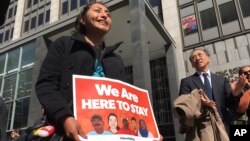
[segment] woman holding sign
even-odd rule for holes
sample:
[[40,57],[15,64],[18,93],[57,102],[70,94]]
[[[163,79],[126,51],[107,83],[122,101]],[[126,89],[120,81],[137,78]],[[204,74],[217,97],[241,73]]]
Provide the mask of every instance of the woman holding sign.
[[77,17],[76,24],[77,33],[72,36],[62,37],[56,40],[49,49],[45,59],[42,65],[36,86],[36,92],[39,100],[43,107],[44,107],[47,114],[48,121],[52,124],[56,126],[56,133],[62,135],[66,135],[65,140],[74,140],[78,141],[80,140],[79,136],[86,138],[86,134],[83,129],[81,129],[79,122],[74,118],[72,110],[72,75],[74,74],[92,76],[108,77],[114,79],[125,80],[123,63],[121,59],[114,51],[121,43],[121,42],[109,47],[106,46],[103,39],[105,34],[110,30],[112,21],[110,13],[107,7],[103,3],[95,2],[86,6],[79,16]]

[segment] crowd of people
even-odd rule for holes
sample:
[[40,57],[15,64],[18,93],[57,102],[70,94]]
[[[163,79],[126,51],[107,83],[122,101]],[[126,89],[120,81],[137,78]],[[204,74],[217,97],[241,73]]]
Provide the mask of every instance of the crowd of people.
[[[41,67],[39,76],[36,85],[36,91],[38,99],[43,107],[42,112],[46,111],[46,117],[44,113],[41,119],[34,125],[36,126],[44,122],[54,125],[58,136],[64,136],[63,140],[68,141],[72,140],[79,141],[79,135],[84,138],[87,138],[87,135],[100,134],[125,134],[138,135],[144,137],[152,137],[152,133],[147,130],[147,126],[145,121],[141,119],[138,121],[139,125],[139,129],[137,129],[137,122],[135,118],[131,119],[132,128],[130,128],[128,119],[123,118],[121,127],[118,126],[118,120],[116,114],[110,114],[108,118],[109,130],[104,130],[103,127],[104,122],[101,116],[95,115],[90,119],[95,130],[87,133],[83,130],[73,115],[72,98],[72,74],[102,77],[106,77],[125,81],[124,67],[121,57],[114,52],[122,42],[120,42],[112,46],[107,46],[104,42],[104,36],[110,31],[112,20],[108,7],[100,2],[95,2],[87,5],[77,17],[75,24],[76,30],[75,34],[71,36],[64,36],[56,40],[50,47]],[[189,59],[196,72],[192,75],[182,79],[179,91],[179,97],[191,95],[194,90],[200,94],[196,102],[200,103],[198,113],[192,123],[193,127],[185,128],[191,124],[187,124],[189,117],[186,110],[179,107],[175,110],[179,115],[181,128],[180,132],[186,134],[185,140],[191,141],[198,137],[202,140],[209,138],[212,140],[219,140],[223,137],[216,134],[228,133],[229,125],[237,121],[238,124],[250,124],[250,112],[249,108],[250,94],[250,66],[244,66],[239,69],[239,79],[231,84],[227,78],[215,74],[210,71],[209,66],[211,59],[208,51],[204,49],[194,49]],[[216,130],[212,124],[211,129],[207,130],[211,126],[203,126],[209,123],[214,118],[219,118],[224,125]],[[19,131],[15,130],[10,133],[11,140],[16,141],[22,139]],[[1,139],[4,136],[2,128],[0,134]],[[215,110],[218,114],[213,116]],[[248,117],[244,121],[243,116]]]

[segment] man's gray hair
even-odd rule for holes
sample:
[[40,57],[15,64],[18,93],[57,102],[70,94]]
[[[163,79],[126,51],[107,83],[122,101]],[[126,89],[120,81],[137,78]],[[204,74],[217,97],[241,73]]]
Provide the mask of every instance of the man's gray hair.
[[210,54],[208,50],[204,48],[205,49],[199,48],[194,49],[191,53],[189,59],[191,63],[192,61],[192,55],[195,51],[200,50],[204,52],[207,56],[210,56]]

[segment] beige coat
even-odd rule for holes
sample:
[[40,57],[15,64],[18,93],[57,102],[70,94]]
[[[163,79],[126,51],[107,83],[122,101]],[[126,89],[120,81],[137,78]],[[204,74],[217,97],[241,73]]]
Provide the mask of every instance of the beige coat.
[[229,141],[229,138],[226,131],[223,123],[221,119],[217,110],[216,106],[211,107],[207,107],[201,106],[200,97],[199,91],[196,89],[191,92],[191,94],[184,94],[179,96],[174,102],[174,109],[173,107],[174,116],[180,120],[180,128],[181,132],[185,133],[186,134],[185,141]]

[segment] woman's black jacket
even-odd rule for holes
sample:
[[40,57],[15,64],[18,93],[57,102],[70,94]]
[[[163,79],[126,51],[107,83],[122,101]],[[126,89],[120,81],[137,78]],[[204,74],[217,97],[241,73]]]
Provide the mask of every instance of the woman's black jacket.
[[46,114],[48,118],[49,122],[55,124],[57,129],[59,128],[63,129],[59,122],[63,118],[67,116],[73,116],[72,107],[72,96],[73,92],[72,87],[72,74],[91,76],[94,70],[94,66],[96,58],[98,58],[102,64],[104,71],[106,77],[120,80],[125,81],[124,66],[120,56],[114,53],[114,50],[119,47],[122,42],[118,43],[113,46],[107,47],[103,44],[102,49],[96,49],[99,47],[94,47],[87,43],[83,39],[83,35],[78,34],[74,36],[65,36],[58,39],[51,45],[41,67],[39,76],[36,85],[36,93],[39,100],[42,105],[45,109]]

